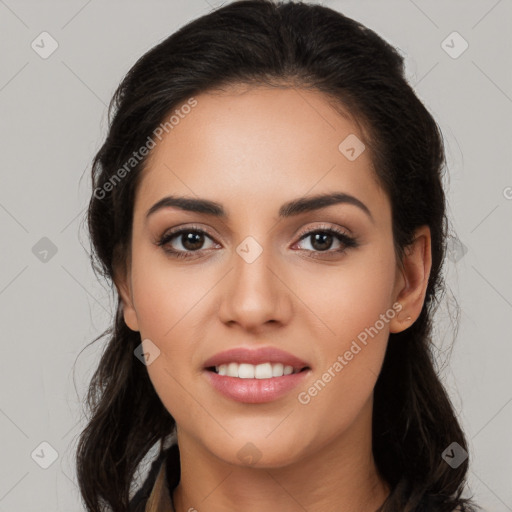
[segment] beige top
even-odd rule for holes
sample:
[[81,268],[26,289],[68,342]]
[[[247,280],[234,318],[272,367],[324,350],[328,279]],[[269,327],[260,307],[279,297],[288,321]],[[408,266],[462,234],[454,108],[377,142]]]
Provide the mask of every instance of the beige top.
[[164,459],[162,463],[154,485],[145,507],[145,512],[175,512],[169,490],[166,471],[166,463]]

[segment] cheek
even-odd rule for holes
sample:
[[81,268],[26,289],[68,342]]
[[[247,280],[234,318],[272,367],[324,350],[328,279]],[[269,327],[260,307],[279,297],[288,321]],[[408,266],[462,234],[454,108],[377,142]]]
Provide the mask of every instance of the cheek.
[[322,324],[321,334],[315,342],[323,347],[318,352],[320,362],[315,372],[317,379],[310,388],[301,390],[307,394],[300,403],[309,402],[306,408],[312,413],[312,417],[323,417],[321,411],[330,410],[334,404],[340,404],[329,413],[336,422],[341,422],[353,417],[371,395],[384,359],[389,333],[389,322],[397,315],[390,302],[394,279],[394,258],[391,250],[381,252],[379,257],[373,256],[361,259],[353,264],[341,267],[324,279],[317,281],[314,295],[310,292],[306,301]]
[[153,350],[159,350],[158,356],[147,367],[148,375],[158,396],[166,408],[176,420],[187,419],[187,407],[182,404],[189,404],[190,397],[185,391],[191,378],[186,372],[190,372],[194,350],[194,343],[185,332],[194,312],[193,304],[198,302],[197,296],[197,286],[184,286],[183,277],[177,272],[170,272],[170,266],[166,268],[153,259],[135,261],[132,267],[132,282],[135,306],[142,341],[148,339],[153,343]]
[[164,343],[194,319],[201,307],[201,301],[204,297],[206,291],[211,288],[205,280],[209,277],[203,272],[177,264],[167,259],[164,255],[152,250],[142,251],[134,256],[132,266],[132,283],[135,307],[142,336],[159,340]]
[[[388,311],[392,314],[390,299],[392,295],[395,276],[394,272],[395,264],[392,248],[382,244],[379,249],[355,251],[337,266],[325,267],[313,273],[303,272],[299,280],[295,278],[294,291],[307,307],[304,311],[318,327],[315,332],[321,333],[322,338],[331,348],[340,349],[348,342],[372,326]],[[388,330],[388,323],[383,330],[379,322],[380,329],[384,331]],[[312,325],[309,331],[313,331]]]
[[[214,283],[208,283],[206,274],[169,261],[165,257],[151,250],[141,250],[132,256],[132,284],[135,307],[142,341],[148,339],[155,344],[160,352],[158,356],[147,368],[149,376],[158,395],[171,413],[180,417],[180,404],[188,404],[191,398],[184,390],[190,382],[191,371],[197,363],[194,356],[201,341],[200,337],[193,334],[201,331],[201,320],[205,314],[204,307],[208,302],[205,293],[212,288]],[[181,414],[188,415],[186,408]]]

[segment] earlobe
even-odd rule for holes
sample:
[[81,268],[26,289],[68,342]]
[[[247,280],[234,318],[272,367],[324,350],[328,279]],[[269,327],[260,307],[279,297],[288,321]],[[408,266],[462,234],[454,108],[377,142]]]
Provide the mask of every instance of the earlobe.
[[139,331],[138,322],[135,310],[132,304],[128,305],[123,302],[123,314],[124,320],[127,326],[133,331]]
[[130,288],[127,283],[126,277],[121,279],[115,279],[115,285],[122,303],[123,317],[126,324],[132,331],[139,331],[138,321],[135,309],[133,305],[133,300]]
[[396,294],[395,301],[400,303],[402,307],[400,311],[397,315],[390,323],[390,332],[395,333],[401,332],[412,325],[422,310],[431,269],[431,236],[429,226],[421,226],[416,232],[414,241],[406,249],[402,266],[397,273],[396,283],[398,287]]

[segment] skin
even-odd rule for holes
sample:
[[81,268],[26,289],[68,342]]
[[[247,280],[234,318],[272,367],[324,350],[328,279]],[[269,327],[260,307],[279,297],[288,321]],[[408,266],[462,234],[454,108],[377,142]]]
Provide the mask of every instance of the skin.
[[[383,361],[389,334],[407,329],[421,313],[431,266],[429,227],[420,227],[400,270],[393,247],[390,201],[376,182],[369,149],[350,162],[337,148],[350,133],[365,140],[357,124],[338,113],[320,92],[260,86],[197,94],[198,105],[154,147],[135,198],[131,249],[126,272],[116,278],[127,325],[160,348],[160,354],[146,369],[162,402],[176,420],[182,468],[181,480],[173,495],[176,511],[204,511],[357,512],[377,510],[390,491],[375,467],[371,446],[373,390]],[[243,404],[226,398],[210,386],[203,373],[204,361],[218,352],[238,346],[276,346],[308,362],[312,370],[304,384],[278,400],[263,404]],[[307,405],[299,403],[296,395],[312,386],[362,332],[399,301],[402,308]],[[371,210],[373,222],[361,209],[349,204],[339,204],[290,218],[278,219],[279,206],[290,200],[336,190],[355,196]],[[173,227],[193,224],[208,232],[200,249],[187,260],[173,258],[154,242]],[[168,194],[211,199],[223,205],[229,215],[225,220],[168,206],[145,219],[147,209]],[[311,237],[299,238],[302,230],[335,226],[357,238],[359,245],[340,254],[333,252],[344,244],[334,237],[323,252]],[[248,235],[255,238],[264,252],[249,264],[235,250]],[[241,458],[236,454],[249,442],[256,463]],[[171,243],[176,250],[187,251],[180,234]]]

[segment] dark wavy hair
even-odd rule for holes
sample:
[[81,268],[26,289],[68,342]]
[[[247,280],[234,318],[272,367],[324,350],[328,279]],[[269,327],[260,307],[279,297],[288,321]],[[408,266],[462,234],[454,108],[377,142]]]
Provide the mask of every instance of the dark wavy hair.
[[[462,497],[469,459],[453,469],[441,456],[454,441],[468,452],[466,440],[451,401],[436,372],[435,356],[432,350],[433,315],[446,288],[441,273],[445,257],[448,228],[442,179],[446,159],[440,129],[405,78],[403,56],[373,31],[328,7],[297,2],[280,2],[269,0],[235,1],[189,23],[151,49],[134,64],[116,90],[108,109],[109,134],[92,162],[92,193],[86,218],[92,247],[91,260],[94,271],[108,282],[114,292],[114,277],[125,271],[131,248],[131,232],[135,192],[148,156],[126,167],[136,149],[144,146],[160,124],[178,107],[199,93],[240,84],[318,90],[352,116],[364,128],[365,143],[371,152],[377,181],[387,194],[392,208],[393,237],[397,261],[401,261],[417,227],[428,225],[431,231],[432,266],[422,310],[418,319],[405,331],[390,334],[387,352],[374,391],[373,448],[376,465],[392,491],[378,512],[475,511],[476,504]],[[133,355],[141,341],[140,334],[129,329],[123,319],[121,298],[116,293],[117,309],[114,324],[92,342],[107,337],[107,342],[87,392],[88,423],[80,435],[77,450],[77,473],[81,496],[89,512],[128,510],[138,467],[154,445],[160,442],[160,458],[166,438],[174,431],[175,421],[157,396],[144,365]]]

